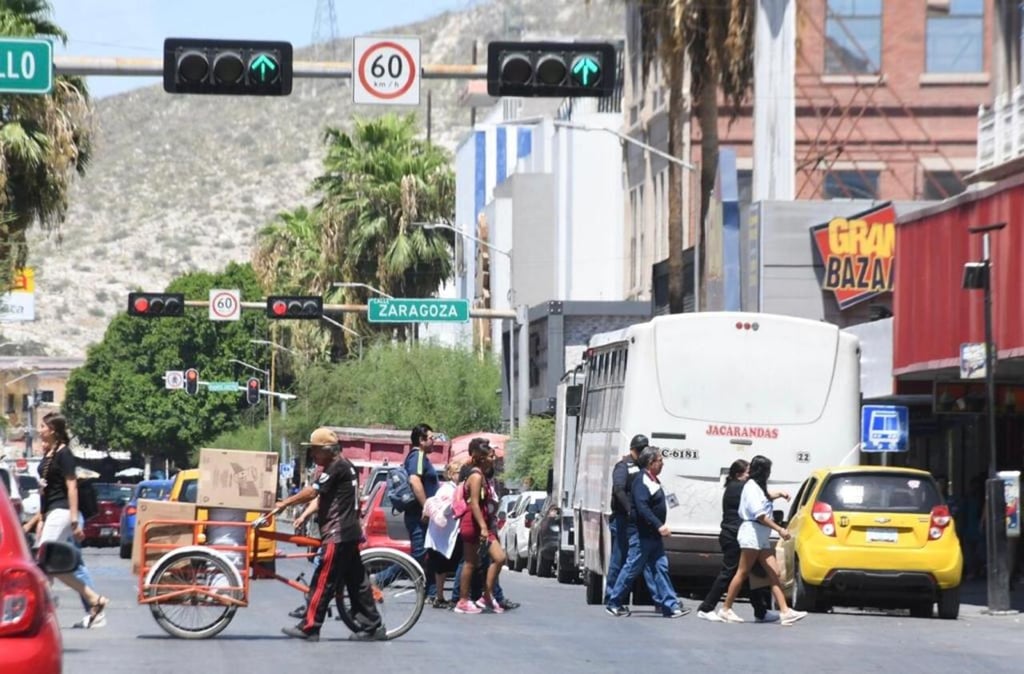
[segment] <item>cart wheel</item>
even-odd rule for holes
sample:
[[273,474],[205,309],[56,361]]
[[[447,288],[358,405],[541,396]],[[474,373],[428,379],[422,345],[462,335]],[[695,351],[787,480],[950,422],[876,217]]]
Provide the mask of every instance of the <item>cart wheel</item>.
[[[361,553],[362,562],[371,579],[372,589],[376,607],[387,629],[387,639],[394,639],[403,635],[415,625],[421,614],[426,600],[426,584],[424,572],[420,566],[411,556],[399,551],[382,548],[369,548]],[[350,596],[346,593],[340,618],[351,631],[360,631],[365,627],[354,613]]]
[[[172,552],[160,560],[148,578],[147,596],[159,598],[149,605],[155,621],[171,636],[187,639],[203,639],[215,636],[229,624],[237,609],[237,605],[219,601],[218,597],[245,600],[245,592],[239,573],[226,559],[211,552],[193,549]],[[213,596],[201,591],[159,599],[163,595],[179,592],[183,587],[191,586],[210,592]]]

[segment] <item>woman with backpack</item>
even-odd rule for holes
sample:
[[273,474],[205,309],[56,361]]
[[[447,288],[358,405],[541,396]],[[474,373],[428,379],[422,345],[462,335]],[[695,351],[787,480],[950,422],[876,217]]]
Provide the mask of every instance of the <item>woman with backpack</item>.
[[[38,545],[49,541],[65,542],[72,540],[79,542],[84,539],[83,522],[80,511],[79,494],[75,459],[71,451],[66,419],[61,415],[52,413],[44,416],[38,427],[39,436],[44,447],[45,453],[39,468],[41,491],[40,517],[41,525],[36,541]],[[109,602],[107,598],[99,594],[82,580],[83,574],[77,572],[55,576],[59,580],[79,594],[88,611],[86,618],[76,625],[88,628],[101,627],[105,622],[104,611]],[[35,524],[30,521],[25,528]]]
[[[471,470],[466,480],[458,487],[453,505],[453,515],[461,518],[460,531],[463,542],[464,563],[460,580],[460,598],[454,609],[456,613],[477,614],[486,609],[496,613],[504,613],[504,608],[493,598],[493,591],[506,556],[496,536],[495,525],[498,503],[497,495],[491,481],[486,476],[494,465],[495,453],[486,438],[474,438],[469,445]],[[487,569],[484,591],[480,603],[474,603],[470,597],[472,577],[484,553],[489,553],[490,563]]]

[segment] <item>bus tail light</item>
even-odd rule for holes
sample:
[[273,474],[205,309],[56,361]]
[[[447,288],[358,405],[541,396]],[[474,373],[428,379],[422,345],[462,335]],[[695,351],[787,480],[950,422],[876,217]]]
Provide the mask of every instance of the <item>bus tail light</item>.
[[735,324],[735,328],[738,330],[751,330],[755,331],[759,330],[759,324],[756,322],[751,322],[737,321]]
[[931,513],[931,519],[929,529],[929,540],[937,540],[942,537],[945,530],[949,525],[952,519],[948,506],[944,505],[939,505],[932,508]]
[[835,523],[831,506],[826,503],[820,502],[816,502],[813,507],[812,512],[812,518],[817,524],[822,533],[827,536],[834,537],[836,533]]

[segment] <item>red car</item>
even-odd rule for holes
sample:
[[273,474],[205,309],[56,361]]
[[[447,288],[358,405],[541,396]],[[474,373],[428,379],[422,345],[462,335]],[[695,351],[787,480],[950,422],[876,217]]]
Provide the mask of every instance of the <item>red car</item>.
[[[32,556],[7,490],[0,483],[0,672],[7,674],[60,674],[62,670],[62,641],[54,603],[46,576]],[[70,545],[46,543],[40,549],[41,564],[47,571],[55,574],[72,572],[77,562],[76,552]]]
[[402,513],[394,513],[386,493],[387,482],[380,482],[373,489],[364,506],[364,511],[362,521],[364,535],[366,539],[360,548],[378,547],[393,548],[411,555],[411,546]]
[[93,483],[92,487],[95,493],[97,511],[95,515],[85,520],[83,545],[119,545],[121,540],[120,530],[121,512],[125,506],[132,498],[134,488],[131,484]]

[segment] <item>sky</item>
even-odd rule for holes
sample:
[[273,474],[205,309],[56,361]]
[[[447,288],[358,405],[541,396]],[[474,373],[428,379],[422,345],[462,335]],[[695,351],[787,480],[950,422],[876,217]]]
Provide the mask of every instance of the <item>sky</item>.
[[[288,40],[296,49],[311,45],[318,0],[50,0],[53,10],[53,19],[69,36],[67,47],[55,43],[55,53],[59,55],[88,56],[115,56],[141,58],[162,58],[163,38],[170,37]],[[449,10],[460,10],[479,4],[479,0],[334,0],[337,23],[334,31],[338,37],[370,35],[388,28],[421,20]],[[87,79],[91,96],[99,98],[139,87],[160,84],[159,77],[104,77],[92,76]],[[330,35],[329,28],[325,25],[321,33]]]

